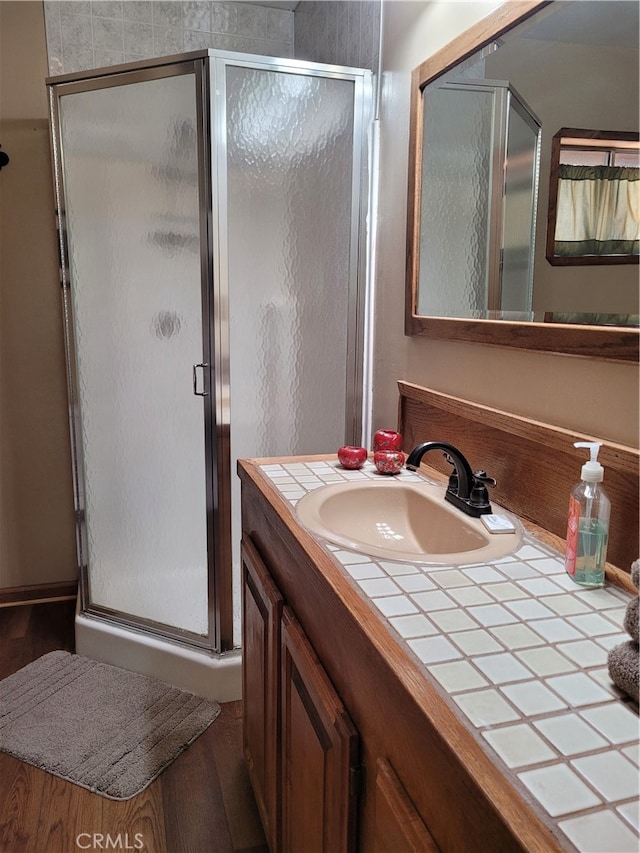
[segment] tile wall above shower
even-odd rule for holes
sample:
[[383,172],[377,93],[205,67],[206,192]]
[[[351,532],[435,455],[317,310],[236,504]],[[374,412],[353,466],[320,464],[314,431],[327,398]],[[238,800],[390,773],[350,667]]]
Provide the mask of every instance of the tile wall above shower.
[[196,50],[211,48],[272,56],[292,57],[294,53],[294,12],[284,9],[267,7],[246,2],[222,2],[216,0],[96,0],[44,0],[49,73],[55,75]]

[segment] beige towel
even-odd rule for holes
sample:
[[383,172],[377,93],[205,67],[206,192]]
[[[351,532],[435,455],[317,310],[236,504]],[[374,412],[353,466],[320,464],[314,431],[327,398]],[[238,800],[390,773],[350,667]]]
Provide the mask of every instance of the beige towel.
[[632,641],[628,641],[611,649],[608,655],[608,668],[610,677],[615,684],[637,702],[639,702],[640,666],[639,644]]
[[636,644],[639,642],[639,623],[640,597],[636,596],[627,607],[623,624],[624,629],[631,638]]

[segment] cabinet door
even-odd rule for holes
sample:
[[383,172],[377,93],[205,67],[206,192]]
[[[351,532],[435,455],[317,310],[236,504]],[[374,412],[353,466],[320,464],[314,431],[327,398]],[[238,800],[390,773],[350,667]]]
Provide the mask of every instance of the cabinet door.
[[279,826],[278,795],[280,779],[278,725],[280,694],[280,627],[283,599],[251,541],[245,537],[242,543],[243,589],[243,744],[250,777],[266,836],[271,850],[277,850]]
[[303,631],[289,608],[284,607],[282,619],[282,840],[284,853],[342,853],[355,849],[356,798],[352,781],[355,775],[358,745],[358,734]]
[[383,759],[378,759],[376,777],[375,800],[375,853],[439,853],[439,849],[404,788],[388,762]]

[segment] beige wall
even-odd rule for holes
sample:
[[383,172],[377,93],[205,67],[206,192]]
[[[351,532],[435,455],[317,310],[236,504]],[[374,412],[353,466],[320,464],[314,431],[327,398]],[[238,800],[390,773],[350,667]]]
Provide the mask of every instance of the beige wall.
[[[393,0],[385,4],[383,23],[383,66],[381,115],[380,190],[376,306],[376,335],[374,373],[374,428],[396,423],[398,394],[395,381],[400,378],[573,430],[638,447],[638,366],[478,345],[404,337],[403,323],[406,199],[410,74],[413,68],[500,4],[488,2],[408,2]],[[432,439],[444,436],[423,436]]]
[[11,161],[0,175],[0,588],[71,580],[77,577],[72,489],[58,267],[45,86],[47,71],[42,3],[35,2],[0,2],[0,140]]

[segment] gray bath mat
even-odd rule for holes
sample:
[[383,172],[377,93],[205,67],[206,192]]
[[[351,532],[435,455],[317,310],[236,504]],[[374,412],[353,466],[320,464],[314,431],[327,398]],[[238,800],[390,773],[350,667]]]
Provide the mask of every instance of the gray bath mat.
[[194,740],[214,721],[221,711],[218,704],[145,676],[62,651],[47,654],[0,682],[0,750],[94,792],[113,799],[126,800],[143,790]]

